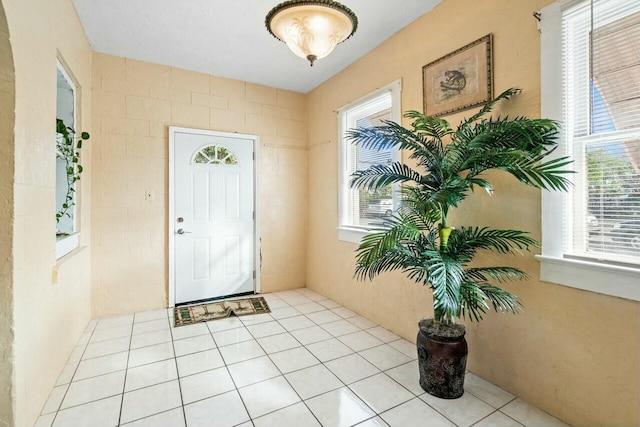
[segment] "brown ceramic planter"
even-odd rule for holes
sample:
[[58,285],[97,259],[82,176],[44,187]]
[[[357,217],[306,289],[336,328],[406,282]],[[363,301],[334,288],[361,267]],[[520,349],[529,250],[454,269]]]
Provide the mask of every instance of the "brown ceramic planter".
[[465,329],[463,325],[441,326],[436,327],[433,319],[426,319],[419,322],[420,329],[417,338],[417,345],[419,360],[420,384],[423,389],[430,394],[440,398],[449,399],[459,398],[464,392],[464,380],[468,350],[465,338]]

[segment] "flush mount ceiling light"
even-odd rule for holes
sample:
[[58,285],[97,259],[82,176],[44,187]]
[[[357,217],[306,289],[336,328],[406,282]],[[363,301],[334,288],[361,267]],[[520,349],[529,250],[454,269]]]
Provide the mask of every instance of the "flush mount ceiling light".
[[289,0],[275,6],[266,16],[265,23],[268,31],[275,37],[286,44],[297,56],[309,60],[312,67],[315,60],[322,58],[330,54],[337,45],[350,37],[355,33],[358,23],[356,15],[347,7],[337,2],[330,0],[318,0],[314,1],[298,0]]

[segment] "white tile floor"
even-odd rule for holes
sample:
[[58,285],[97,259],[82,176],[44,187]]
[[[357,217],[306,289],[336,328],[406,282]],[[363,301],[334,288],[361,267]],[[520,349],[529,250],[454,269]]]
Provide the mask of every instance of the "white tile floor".
[[445,426],[510,427],[565,426],[560,421],[472,374],[466,375],[464,397],[454,400],[441,400],[425,393],[419,386],[415,346],[355,313],[307,289],[265,295],[273,313],[234,318],[172,328],[170,310],[159,310],[91,321],[70,358],[42,411],[36,427],[108,427],[123,426],[173,427],[236,426],[247,427],[362,426]]

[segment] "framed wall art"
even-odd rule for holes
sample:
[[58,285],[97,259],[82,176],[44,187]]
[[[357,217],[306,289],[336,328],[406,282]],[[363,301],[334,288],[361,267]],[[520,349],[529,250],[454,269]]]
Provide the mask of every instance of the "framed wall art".
[[493,95],[492,72],[492,35],[489,34],[424,66],[423,71],[423,87],[424,109],[425,115],[434,116],[442,116],[471,108],[485,103],[492,99]]

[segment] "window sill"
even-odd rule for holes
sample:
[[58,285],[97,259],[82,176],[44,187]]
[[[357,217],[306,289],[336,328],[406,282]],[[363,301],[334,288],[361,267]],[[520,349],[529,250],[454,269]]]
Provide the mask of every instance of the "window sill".
[[542,255],[535,255],[541,264],[540,279],[544,281],[589,291],[636,301],[640,301],[640,268],[625,267],[595,262],[554,257]]
[[67,236],[57,236],[56,243],[56,259],[59,259],[66,255],[75,249],[79,247],[79,233],[75,233]]
[[362,238],[379,230],[350,227],[338,227],[338,240],[358,244],[360,244]]

